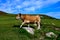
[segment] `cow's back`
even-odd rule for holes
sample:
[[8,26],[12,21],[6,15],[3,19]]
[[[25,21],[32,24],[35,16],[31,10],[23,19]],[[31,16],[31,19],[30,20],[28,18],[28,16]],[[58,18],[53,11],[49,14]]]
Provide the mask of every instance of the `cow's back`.
[[40,17],[38,15],[36,16],[28,15],[24,15],[23,17],[23,21],[24,20],[32,22],[37,21],[35,22],[39,21]]

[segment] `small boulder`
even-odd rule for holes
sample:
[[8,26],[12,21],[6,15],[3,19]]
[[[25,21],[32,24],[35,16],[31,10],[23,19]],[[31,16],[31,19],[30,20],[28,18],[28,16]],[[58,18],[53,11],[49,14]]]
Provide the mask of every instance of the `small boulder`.
[[46,33],[47,38],[48,37],[53,37],[51,36],[57,37],[57,35],[56,34],[52,32],[50,32]]
[[28,33],[33,34],[34,34],[34,29],[30,27],[23,27],[23,29],[25,29]]

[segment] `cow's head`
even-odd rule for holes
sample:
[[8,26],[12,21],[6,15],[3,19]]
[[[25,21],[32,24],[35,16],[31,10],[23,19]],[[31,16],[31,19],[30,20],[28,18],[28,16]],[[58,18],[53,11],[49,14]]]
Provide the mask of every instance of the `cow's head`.
[[17,14],[16,18],[18,21],[21,17],[21,13],[20,13],[18,14]]

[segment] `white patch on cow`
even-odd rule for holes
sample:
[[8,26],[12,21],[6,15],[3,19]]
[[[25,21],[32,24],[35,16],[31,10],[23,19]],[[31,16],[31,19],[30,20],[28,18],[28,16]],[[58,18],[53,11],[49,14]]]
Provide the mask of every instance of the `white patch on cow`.
[[23,27],[23,29],[24,29],[31,34],[34,34],[34,29],[30,27]]
[[31,21],[26,21],[28,23]]

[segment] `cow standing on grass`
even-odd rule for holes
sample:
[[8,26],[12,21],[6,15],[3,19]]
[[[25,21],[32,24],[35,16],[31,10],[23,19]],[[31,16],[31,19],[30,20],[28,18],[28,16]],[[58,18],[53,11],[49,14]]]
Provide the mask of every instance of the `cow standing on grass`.
[[[25,23],[33,23],[37,24],[38,28],[36,29],[40,29],[40,25],[41,21],[40,23],[41,20],[39,15],[34,16],[26,14],[24,15],[20,13],[20,15],[19,13],[16,17],[16,19],[21,19],[23,21],[20,27],[21,29],[22,25],[24,25]],[[29,28],[29,24],[28,25]]]

